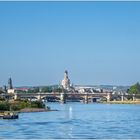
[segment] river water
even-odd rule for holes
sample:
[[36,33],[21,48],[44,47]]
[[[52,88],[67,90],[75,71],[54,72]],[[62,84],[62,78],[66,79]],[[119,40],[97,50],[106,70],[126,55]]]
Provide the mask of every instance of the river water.
[[19,119],[15,120],[4,120],[0,119],[0,138],[13,139],[17,138],[28,139],[48,139],[64,139],[62,138],[71,139],[86,139],[90,138],[103,139],[111,139],[115,138],[128,139],[128,138],[133,139],[140,139],[140,105],[135,105],[117,104],[111,105],[113,104],[93,104],[71,103],[63,104],[55,103],[50,103],[49,106],[53,109],[58,109],[59,111],[32,113],[23,113],[19,114]]

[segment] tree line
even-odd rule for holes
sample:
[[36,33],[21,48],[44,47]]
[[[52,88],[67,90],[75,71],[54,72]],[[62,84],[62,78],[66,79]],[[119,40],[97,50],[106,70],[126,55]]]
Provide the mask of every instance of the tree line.
[[138,81],[137,83],[131,86],[129,90],[128,88],[128,93],[131,94],[140,94],[140,83]]
[[62,92],[62,88],[58,87],[46,86],[42,87],[36,87],[32,88],[27,91],[17,90],[17,93],[40,93],[38,92],[45,93],[57,92],[61,93]]

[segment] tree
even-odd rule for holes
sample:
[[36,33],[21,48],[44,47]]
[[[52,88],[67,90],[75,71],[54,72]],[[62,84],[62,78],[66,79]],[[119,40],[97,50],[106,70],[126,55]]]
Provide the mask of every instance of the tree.
[[131,86],[128,92],[130,94],[140,94],[140,84],[139,83],[135,83],[137,84]]
[[62,88],[58,88],[60,87],[56,88],[52,91],[54,92],[58,92],[61,93],[62,92]]
[[45,92],[51,93],[52,92],[52,88],[48,86],[44,87],[41,89],[41,92],[47,93]]

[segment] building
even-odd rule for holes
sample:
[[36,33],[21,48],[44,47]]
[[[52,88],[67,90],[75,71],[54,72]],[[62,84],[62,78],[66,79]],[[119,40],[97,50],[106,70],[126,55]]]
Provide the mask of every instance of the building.
[[13,89],[12,80],[10,77],[8,80],[8,89]]
[[8,88],[7,93],[11,94],[9,93],[15,93],[15,89],[9,89]]
[[12,84],[12,79],[10,77],[8,80],[8,88],[7,93],[14,93],[15,91]]
[[64,73],[64,78],[61,83],[62,88],[66,90],[70,90],[70,80],[68,76],[68,72],[67,69]]

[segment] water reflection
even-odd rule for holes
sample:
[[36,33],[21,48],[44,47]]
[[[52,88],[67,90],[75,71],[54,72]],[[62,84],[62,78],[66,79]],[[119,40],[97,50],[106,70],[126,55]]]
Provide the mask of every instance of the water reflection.
[[63,105],[64,109],[65,110],[61,109],[65,112],[65,119],[71,120],[72,118],[73,120],[73,107],[68,105]]
[[73,111],[71,105],[69,108],[69,119],[72,119],[73,115],[72,117],[73,113],[72,115],[73,112],[71,111]]

